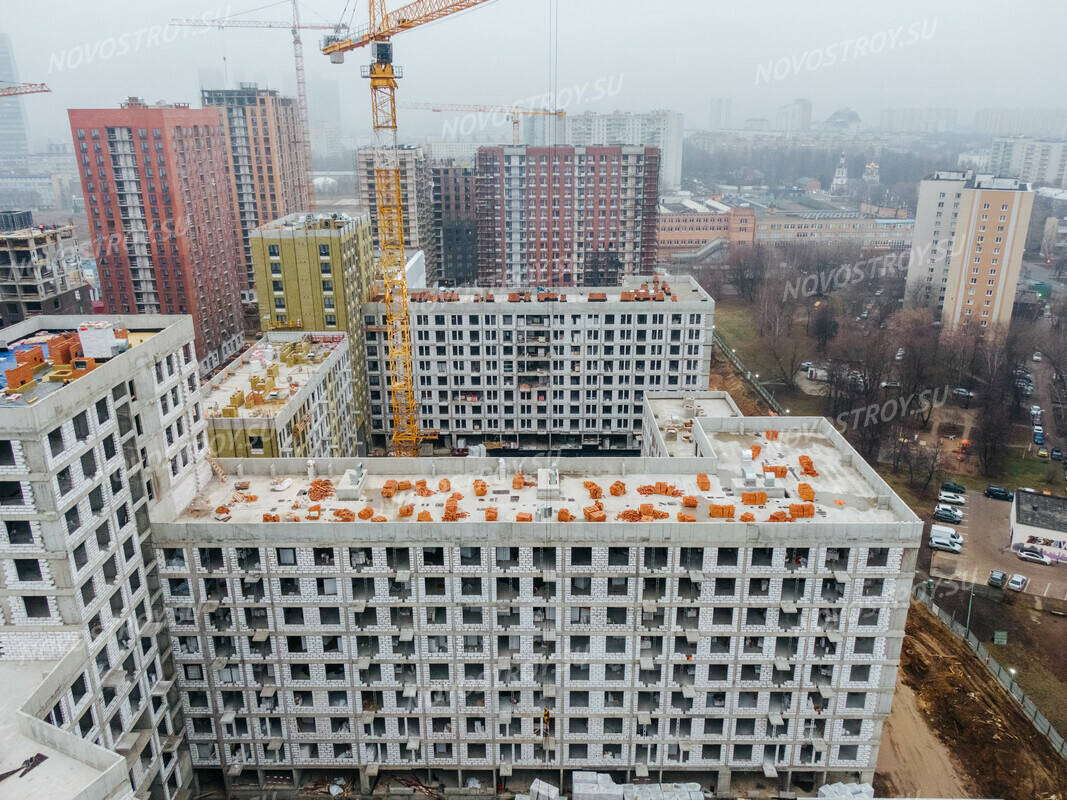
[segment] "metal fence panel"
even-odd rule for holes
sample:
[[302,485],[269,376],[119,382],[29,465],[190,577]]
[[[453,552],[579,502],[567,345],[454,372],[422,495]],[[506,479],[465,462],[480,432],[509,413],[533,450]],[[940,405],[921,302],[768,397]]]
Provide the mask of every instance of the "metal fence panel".
[[1059,733],[1039,710],[1037,706],[1014,680],[1012,674],[1000,666],[974,634],[968,631],[935,603],[931,595],[918,585],[913,588],[913,596],[929,608],[951,631],[962,639],[975,653],[1001,685],[1020,703],[1022,711],[1030,720],[1036,730],[1047,737],[1056,752],[1067,760],[1067,740]]

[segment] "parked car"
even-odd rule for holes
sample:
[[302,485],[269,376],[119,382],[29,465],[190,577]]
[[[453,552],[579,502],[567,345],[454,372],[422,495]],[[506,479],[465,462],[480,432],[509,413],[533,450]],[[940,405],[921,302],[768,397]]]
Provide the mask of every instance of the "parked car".
[[1044,433],[1043,426],[1039,424],[1034,424],[1033,427],[1033,432],[1036,433]]
[[938,497],[939,503],[944,503],[952,505],[963,505],[966,503],[966,499],[964,495],[945,491],[940,491]]
[[1033,440],[1034,444],[1039,445],[1044,445],[1045,440],[1042,432],[1035,432],[1033,436]]
[[1028,583],[1028,578],[1024,575],[1016,573],[1011,576],[1006,585],[1006,588],[1018,592],[1022,592]]
[[1032,357],[1033,362],[1041,362],[1042,360],[1042,354],[1039,352],[1035,352]]
[[966,493],[965,487],[955,482],[943,482],[940,487],[940,490],[944,492],[949,492],[962,495]]
[[1007,574],[1002,571],[993,569],[995,570],[991,570],[989,578],[987,582],[989,586],[996,588],[1003,588],[1007,581]]
[[805,371],[805,372],[810,369],[814,366],[813,362],[809,361],[804,361],[799,365],[799,369]]
[[1037,452],[1037,457],[1045,459],[1045,458],[1049,458],[1049,452],[1047,448],[1041,445]]
[[962,551],[962,545],[957,542],[945,539],[931,539],[929,542],[931,549],[954,553],[957,554]]
[[1052,560],[1046,555],[1037,551],[1031,550],[1022,550],[1017,553],[1017,557],[1021,560],[1042,564],[1048,566],[1052,566]]
[[946,522],[952,524],[958,524],[962,522],[963,517],[962,513],[956,507],[949,505],[942,505],[938,504],[935,508],[932,514],[933,519],[942,522]]
[[994,499],[1012,501],[1014,498],[1014,494],[1003,487],[994,485],[989,485],[985,491],[985,496]]
[[953,395],[958,398],[965,399],[970,399],[974,397],[974,393],[971,391],[963,387],[958,387],[953,390]]
[[930,529],[929,536],[931,540],[939,538],[947,539],[962,546],[964,540],[961,534],[957,531],[949,527],[933,524]]
[[1057,447],[1052,449],[1050,455],[1052,460],[1056,460],[1058,461],[1062,460],[1063,454],[1061,449]]
[[1042,409],[1039,405],[1031,405],[1030,410],[1031,416],[1035,416],[1042,413]]
[[902,361],[906,350],[901,346],[897,351],[895,357],[895,361]]

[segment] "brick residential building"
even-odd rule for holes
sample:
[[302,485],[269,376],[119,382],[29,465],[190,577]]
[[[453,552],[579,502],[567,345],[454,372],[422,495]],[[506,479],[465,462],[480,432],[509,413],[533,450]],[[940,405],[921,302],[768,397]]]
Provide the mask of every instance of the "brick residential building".
[[478,153],[477,184],[479,286],[585,286],[585,265],[590,255],[609,252],[620,260],[620,275],[651,274],[656,260],[656,225],[660,154],[658,148],[633,146],[548,147],[500,146],[481,148]]
[[229,157],[222,113],[219,108],[191,109],[186,104],[150,105],[131,97],[116,109],[72,109],[68,112],[99,274],[102,300],[108,313],[187,313],[193,315],[197,353],[202,373],[227,362],[244,342],[240,290],[245,278],[227,166]]
[[243,287],[248,300],[255,287],[250,232],[258,226],[287,215],[310,207],[309,169],[304,163],[303,131],[296,99],[280,96],[277,90],[259,89],[253,82],[234,89],[201,90],[203,107],[216,106],[225,109],[224,120],[229,152],[228,164],[237,220],[240,228],[246,275]]

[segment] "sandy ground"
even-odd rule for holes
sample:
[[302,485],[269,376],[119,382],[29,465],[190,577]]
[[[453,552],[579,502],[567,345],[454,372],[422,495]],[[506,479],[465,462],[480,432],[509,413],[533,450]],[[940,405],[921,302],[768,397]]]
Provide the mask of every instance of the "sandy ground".
[[936,737],[920,714],[914,692],[898,678],[891,714],[884,727],[877,768],[877,772],[887,795],[894,797],[965,797],[971,795],[970,784],[962,775],[961,770],[946,748]]

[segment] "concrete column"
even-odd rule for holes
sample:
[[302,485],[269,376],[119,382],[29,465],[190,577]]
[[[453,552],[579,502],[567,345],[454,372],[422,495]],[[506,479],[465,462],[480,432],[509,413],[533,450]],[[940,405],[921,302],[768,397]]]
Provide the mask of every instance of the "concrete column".
[[730,794],[731,778],[731,770],[727,768],[718,769],[715,793],[718,795],[726,796]]

